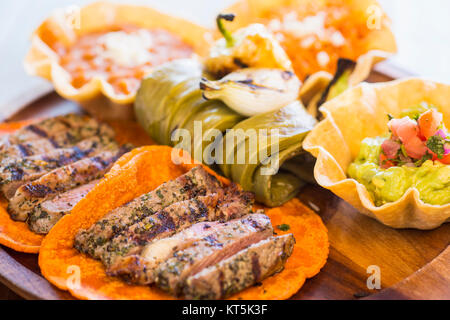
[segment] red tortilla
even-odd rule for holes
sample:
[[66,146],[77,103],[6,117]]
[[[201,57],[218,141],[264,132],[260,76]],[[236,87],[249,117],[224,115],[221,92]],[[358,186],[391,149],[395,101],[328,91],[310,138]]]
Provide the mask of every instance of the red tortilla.
[[[152,190],[164,182],[175,178],[191,169],[196,164],[185,164],[175,165],[171,160],[172,148],[164,146],[150,146],[136,149],[122,157],[100,183],[82,200],[76,205],[71,214],[64,217],[58,222],[43,241],[39,257],[39,264],[43,275],[58,288],[69,291],[76,297],[82,299],[174,299],[171,296],[154,287],[130,285],[115,277],[107,276],[102,263],[80,253],[72,247],[74,238],[79,229],[89,227],[111,210],[148,191]],[[294,250],[283,271],[263,281],[261,285],[249,288],[231,297],[231,299],[287,299],[298,291],[306,279],[317,274],[325,263],[328,255],[328,240],[327,231],[320,218],[297,199],[293,199],[281,207],[265,210],[275,225],[288,224],[296,239]],[[79,285],[73,285],[73,269],[79,270],[80,280]],[[287,232],[275,229],[279,235]],[[229,183],[225,178],[219,177],[225,183]]]

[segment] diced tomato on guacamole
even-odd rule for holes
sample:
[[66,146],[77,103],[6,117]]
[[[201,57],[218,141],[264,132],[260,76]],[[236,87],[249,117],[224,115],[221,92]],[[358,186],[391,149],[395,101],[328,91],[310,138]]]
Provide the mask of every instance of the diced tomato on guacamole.
[[362,141],[359,155],[349,167],[348,172],[350,177],[365,185],[377,206],[400,199],[408,189],[414,187],[419,191],[420,197],[425,203],[436,205],[442,205],[450,203],[450,139],[449,134],[443,122],[443,115],[433,107],[425,107],[416,108],[416,112],[410,110],[397,118],[390,117],[388,124],[389,134],[383,137],[367,138]]
[[413,165],[416,163],[422,163],[429,159],[449,165],[450,143],[448,132],[443,123],[443,115],[434,108],[430,108],[415,119],[407,116],[398,119],[392,118],[387,125],[391,133],[390,137],[382,143],[382,151],[380,154],[380,166],[383,168],[388,168],[395,165]]

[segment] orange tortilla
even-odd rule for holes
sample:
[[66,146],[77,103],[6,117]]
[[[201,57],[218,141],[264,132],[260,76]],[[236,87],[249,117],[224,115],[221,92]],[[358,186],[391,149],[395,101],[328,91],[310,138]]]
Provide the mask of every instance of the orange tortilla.
[[[39,257],[39,266],[44,277],[60,289],[69,291],[74,296],[81,299],[173,299],[173,297],[154,287],[130,285],[115,277],[107,276],[102,263],[78,252],[73,246],[74,237],[80,228],[88,228],[111,210],[158,186],[164,182],[175,178],[191,169],[196,164],[174,164],[171,159],[172,148],[165,146],[148,146],[134,150],[120,158],[102,181],[83,199],[74,208],[71,214],[64,217],[58,222],[43,241]],[[325,263],[328,255],[328,240],[327,231],[319,216],[307,208],[299,201],[295,199],[278,208],[273,208],[266,211],[275,226],[283,223],[292,226],[288,232],[293,233],[297,241],[292,255],[289,259],[284,270],[278,274],[263,281],[261,285],[249,288],[231,297],[233,299],[287,299],[298,291],[306,279],[317,274]],[[230,182],[224,178],[219,177],[225,184]],[[286,233],[275,228],[279,235]],[[79,282],[74,280],[79,273]]]
[[1,197],[0,202],[0,244],[1,244],[15,250],[16,251],[28,253],[38,253],[39,251],[40,245],[44,236],[35,233],[29,230],[28,226],[24,222],[16,221],[12,220],[7,210],[8,205],[7,200],[3,197]]
[[[7,200],[0,196],[0,244],[4,245],[19,252],[32,253],[38,253],[44,235],[40,235],[30,231],[26,223],[12,220],[7,211]],[[110,121],[109,123],[116,132],[116,139],[120,144],[127,143],[131,143],[136,146],[152,144],[154,143],[136,121]],[[0,123],[0,136],[6,134],[13,132],[32,122],[28,120],[26,121]],[[135,155],[132,151],[128,156]],[[123,159],[127,159],[126,155]]]
[[[28,229],[27,225],[23,222],[15,221],[11,219],[7,211],[8,201],[2,196],[0,196],[0,244],[1,244],[17,251],[28,253],[38,253],[40,245],[44,236],[34,233]],[[13,132],[30,123],[30,121],[22,121],[20,122],[9,122],[0,124],[0,136]]]

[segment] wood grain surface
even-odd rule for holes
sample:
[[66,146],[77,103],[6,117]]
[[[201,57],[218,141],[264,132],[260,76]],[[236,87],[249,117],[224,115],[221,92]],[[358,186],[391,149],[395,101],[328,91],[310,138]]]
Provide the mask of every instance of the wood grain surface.
[[[428,231],[389,228],[366,216],[360,214],[351,206],[327,190],[315,185],[308,185],[300,191],[299,198],[321,216],[329,231],[330,247],[330,254],[326,265],[316,277],[309,279],[301,290],[292,299],[450,299],[450,224],[446,224],[434,230]],[[0,290],[0,299],[13,299],[22,297],[28,299],[69,299],[70,295],[55,288],[40,276],[36,255],[18,253],[6,248],[0,247],[0,281],[5,285]],[[82,111],[75,104],[64,100],[53,93],[37,101],[10,119],[19,120],[37,117],[53,116],[57,114]],[[369,276],[366,269],[370,266],[379,266],[381,278],[381,289],[369,290],[366,283]],[[370,81],[381,81],[390,80],[384,74],[374,72],[371,77]]]

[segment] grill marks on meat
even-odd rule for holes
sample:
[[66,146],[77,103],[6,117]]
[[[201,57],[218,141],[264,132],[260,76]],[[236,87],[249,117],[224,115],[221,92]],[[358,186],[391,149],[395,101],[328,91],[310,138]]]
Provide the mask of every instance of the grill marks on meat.
[[52,199],[59,194],[87,183],[90,181],[101,178],[110,168],[113,163],[122,155],[130,150],[130,146],[124,146],[112,151],[104,151],[92,157],[86,158],[49,172],[38,179],[24,185],[17,189],[15,195],[11,198],[8,206],[8,210],[12,219],[20,221],[25,221],[33,209],[38,205],[47,200]]
[[95,251],[97,247],[103,245],[111,239],[114,235],[119,233],[140,220],[151,215],[168,206],[177,202],[208,194],[220,192],[222,187],[219,181],[202,167],[198,166],[178,178],[166,182],[154,190],[143,195],[120,207],[113,210],[87,230],[81,230],[77,235],[75,239],[76,247],[81,251],[95,256]]
[[99,180],[95,180],[88,183],[58,195],[53,199],[45,201],[34,207],[28,217],[27,222],[30,230],[39,234],[47,234],[50,230],[64,215],[68,214],[77,203],[97,184]]
[[0,180],[1,190],[7,199],[11,198],[15,193],[18,187],[30,181],[37,179],[52,170],[80,160],[86,157],[94,155],[104,150],[118,148],[118,144],[108,137],[93,137],[82,141],[72,147],[68,148],[55,149],[47,153],[21,158],[4,160],[0,169]]
[[[216,251],[213,253],[216,259],[220,258],[241,246],[248,246],[248,243],[255,241],[261,237],[266,237],[271,236],[273,231],[268,217],[262,214],[251,214],[242,218],[225,222],[218,221],[198,223],[176,234],[171,237],[165,238],[152,242],[144,247],[139,255],[133,255],[119,258],[107,271],[110,275],[118,275],[133,283],[145,284],[154,283],[156,276],[156,269],[165,261],[174,256],[178,256],[180,251],[185,249],[190,250],[197,245],[197,250],[202,251],[201,246],[203,240],[209,248],[212,241],[217,244],[216,249],[225,251]],[[238,239],[240,240],[225,248],[220,246],[220,238],[231,241]],[[210,263],[213,259],[210,256],[206,261]]]
[[239,212],[232,210],[228,210],[227,204],[231,201],[241,201],[235,197],[227,197],[221,192],[178,202],[171,205],[137,222],[121,232],[115,235],[111,240],[104,244],[97,247],[91,255],[101,260],[107,266],[112,265],[119,257],[140,252],[145,245],[152,241],[170,236],[199,222],[221,220],[226,221],[251,212],[251,205]]
[[161,288],[175,295],[180,295],[186,279],[190,276],[231,256],[253,244],[272,236],[273,232],[272,226],[269,218],[263,214],[252,214],[241,219],[237,219],[223,224],[217,231],[193,243],[193,245],[183,250],[174,253],[173,257],[164,262],[155,270],[156,280],[156,284]]
[[0,140],[0,153],[2,154],[14,145],[19,145],[42,139],[46,139],[51,143],[46,145],[48,147],[52,145],[56,147],[65,147],[73,145],[79,141],[90,137],[103,135],[114,136],[114,132],[108,125],[98,122],[93,118],[87,116],[74,114],[68,114],[44,120],[24,127],[11,134],[4,137]]
[[32,141],[8,146],[7,148],[5,145],[4,149],[0,154],[0,162],[6,159],[19,158],[40,154],[46,153],[61,147],[54,142],[50,139],[46,138],[41,138],[43,139],[39,139]]
[[201,222],[181,231],[170,237],[154,241],[144,246],[140,254],[136,254],[118,258],[114,264],[108,268],[107,273],[113,276],[120,276],[129,282],[141,284],[148,284],[153,282],[154,278],[153,274],[155,269],[163,262],[171,257],[176,251],[185,249],[190,246],[196,241],[201,239],[215,232],[223,224],[217,220],[212,222]]
[[292,233],[277,237],[271,237],[254,244],[230,257],[202,270],[196,274],[187,278],[183,285],[182,291],[186,299],[221,299],[227,297],[261,281],[270,276],[282,270],[287,259],[292,253],[295,242]]
[[47,233],[60,218],[71,211],[74,206],[94,187],[98,179],[102,177],[119,157],[131,149],[131,145],[125,145],[120,147],[114,139],[115,134],[112,128],[106,124],[97,122],[93,117],[75,114],[68,114],[43,120],[24,127],[0,139],[0,191],[9,201],[8,210],[12,219],[20,221],[26,221],[31,231],[42,234]]
[[140,250],[140,244],[142,246],[151,241],[172,235],[177,231],[191,225],[193,221],[198,222],[207,220],[211,211],[211,215],[219,201],[219,194],[211,194],[204,196],[200,196],[194,199],[186,200],[175,203],[159,211],[155,214],[147,217],[132,225],[127,229],[117,234],[109,241],[103,245],[96,248],[93,256],[100,259],[104,264],[108,266],[114,263],[117,258],[130,254],[134,254]]

